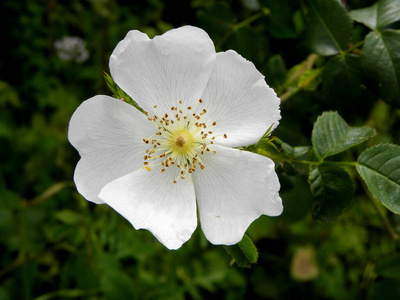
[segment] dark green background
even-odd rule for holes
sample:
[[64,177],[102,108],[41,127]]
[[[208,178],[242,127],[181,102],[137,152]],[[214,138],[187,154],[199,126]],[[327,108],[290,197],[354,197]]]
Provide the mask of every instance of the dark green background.
[[[378,143],[400,143],[399,103],[400,61],[399,18],[375,32],[361,23],[352,21],[346,12],[372,5],[377,1],[361,0],[346,1],[326,0],[297,1],[293,0],[193,1],[41,0],[12,1],[2,0],[0,6],[1,31],[0,64],[0,299],[208,299],[212,296],[226,299],[400,299],[400,254],[398,244],[388,232],[382,220],[388,221],[396,231],[400,231],[400,217],[368,198],[353,169],[346,170],[353,181],[354,197],[339,217],[326,223],[313,219],[312,198],[308,180],[308,167],[276,161],[285,210],[282,216],[273,218],[263,216],[252,224],[248,232],[259,250],[258,263],[249,268],[239,268],[236,264],[230,265],[231,258],[223,247],[210,245],[198,228],[190,241],[177,251],[169,251],[148,232],[134,230],[128,222],[106,205],[95,205],[86,201],[76,191],[72,178],[79,155],[66,139],[70,116],[82,101],[97,94],[110,94],[102,75],[103,71],[109,72],[108,59],[113,49],[129,30],[137,29],[153,36],[186,24],[198,26],[206,30],[214,42],[218,51],[233,49],[254,63],[283,100],[281,125],[272,134],[292,146],[310,146],[313,125],[319,115],[328,110],[335,110],[352,126],[367,125],[376,129],[376,136],[351,150],[333,157],[332,161],[351,160],[368,147]],[[84,40],[91,57],[85,62],[63,61],[58,56],[53,43],[65,36],[78,36]],[[395,56],[377,52],[374,41],[380,42]],[[328,37],[323,29],[325,25],[334,36]]]

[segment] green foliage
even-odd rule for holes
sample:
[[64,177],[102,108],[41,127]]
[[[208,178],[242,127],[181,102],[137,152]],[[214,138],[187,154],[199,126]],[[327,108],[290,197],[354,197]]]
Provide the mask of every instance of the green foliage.
[[310,187],[313,194],[312,213],[313,218],[326,222],[335,219],[342,213],[344,209],[348,208],[353,195],[353,188],[350,176],[348,174],[345,170],[332,163],[324,162],[311,168],[309,178]]
[[379,1],[368,7],[354,10],[350,12],[351,18],[356,21],[362,23],[368,27],[373,30],[380,29],[396,21],[400,20],[400,0],[379,0]]
[[357,169],[364,180],[370,191],[375,198],[383,203],[387,208],[396,213],[400,214],[400,147],[396,145],[381,144],[363,151],[358,159]]
[[307,31],[310,47],[317,54],[325,56],[334,55],[347,48],[351,35],[351,22],[344,7],[337,1],[314,0],[310,0],[309,3],[308,26]]
[[235,245],[229,246],[224,246],[224,247],[228,254],[232,256],[231,266],[236,262],[239,267],[243,267],[250,268],[252,264],[256,264],[258,257],[258,252],[253,243],[251,239],[245,234],[243,238],[239,243]]
[[349,148],[365,141],[376,134],[373,129],[366,127],[351,127],[335,112],[325,112],[317,119],[312,132],[312,142],[315,154],[319,160],[340,153]]
[[[400,100],[400,4],[398,0],[333,0],[283,1],[263,0],[119,1],[115,0],[19,1],[6,0],[1,2],[0,16],[5,23],[0,58],[0,226],[0,299],[282,299],[399,299],[400,157],[399,142]],[[190,240],[177,251],[168,251],[146,230],[137,231],[124,219],[107,206],[90,204],[77,193],[72,178],[79,155],[66,140],[69,118],[81,102],[97,94],[105,94],[131,101],[106,75],[110,53],[131,28],[141,30],[151,37],[184,24],[199,26],[207,31],[219,51],[233,49],[255,64],[282,100],[280,125],[270,135],[266,134],[259,142],[243,149],[268,156],[276,162],[284,208],[283,215],[273,218],[262,216],[251,225],[241,243],[227,247],[210,245],[198,228]],[[86,61],[63,60],[54,44],[65,36],[79,36],[89,54]]]
[[322,83],[323,81],[322,93],[328,98],[339,102],[345,99],[360,99],[363,93],[361,73],[362,73],[361,66],[361,59],[359,55],[349,54],[335,56],[327,62],[323,70],[323,75]]
[[400,56],[398,50],[400,46],[400,31],[386,30],[381,32],[370,32],[367,36],[363,48],[362,61],[365,71],[371,76],[373,81],[378,85],[379,95],[383,100],[397,107],[400,107]]
[[112,96],[123,101],[127,102],[127,103],[132,105],[136,108],[142,112],[144,112],[142,108],[128,95],[117,85],[109,74],[103,71],[103,75],[105,80],[108,87],[112,93]]

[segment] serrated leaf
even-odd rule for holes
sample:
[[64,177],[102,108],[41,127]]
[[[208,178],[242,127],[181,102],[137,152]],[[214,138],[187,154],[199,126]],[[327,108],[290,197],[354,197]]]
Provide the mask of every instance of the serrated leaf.
[[279,141],[285,153],[289,156],[293,158],[297,158],[305,154],[311,150],[311,146],[299,146],[293,147],[285,142]]
[[386,102],[396,107],[400,107],[400,31],[390,30],[386,30],[382,32],[370,32],[367,36],[362,51],[362,65],[364,70],[378,86],[379,96]]
[[352,30],[351,22],[345,9],[338,0],[311,0],[309,3],[308,26],[307,33],[307,39],[311,50],[320,55],[325,56],[334,55],[340,52],[340,50],[346,49],[350,40]]
[[312,194],[313,194],[312,209],[312,214],[313,218],[326,222],[336,219],[350,204],[353,194],[353,187],[351,179],[348,173],[343,169],[333,163],[328,162],[324,162],[316,166],[312,166],[309,175],[309,182]]
[[[338,101],[349,102],[349,101],[360,97],[362,93],[361,85],[360,60],[360,56],[352,55],[338,55],[329,60],[329,62],[325,65],[322,78],[323,84],[322,91],[324,95],[328,100],[336,102]],[[354,103],[350,104],[354,106]]]
[[358,159],[357,170],[365,182],[369,190],[373,196],[390,210],[400,215],[400,146],[388,144],[381,144],[370,148],[362,152]]
[[365,25],[371,29],[374,30],[382,28],[396,21],[400,20],[400,0],[380,0],[371,6],[364,8],[354,10],[349,13],[350,17],[354,20]]
[[325,112],[317,119],[312,132],[312,142],[316,157],[321,160],[329,156],[337,154],[353,146],[363,142],[375,135],[375,131],[368,127],[350,127],[337,112]]
[[246,235],[244,235],[243,239],[237,244],[230,246],[224,246],[224,247],[228,254],[232,256],[233,262],[236,262],[239,267],[244,268],[250,268],[251,264],[255,264],[258,259],[258,251],[251,239]]

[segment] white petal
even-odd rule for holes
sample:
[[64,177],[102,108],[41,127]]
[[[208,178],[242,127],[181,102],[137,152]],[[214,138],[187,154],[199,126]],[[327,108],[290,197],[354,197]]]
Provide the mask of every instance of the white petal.
[[224,244],[229,245],[239,243],[249,225],[262,214],[273,216],[281,215],[283,209],[282,201],[278,193],[280,186],[274,167],[274,163],[269,158],[248,152],[219,146],[214,146],[215,154],[205,154],[202,159],[205,166],[205,170],[197,170],[193,174],[202,230],[209,241],[214,244]]
[[[197,225],[195,194],[193,184],[189,176],[184,180],[178,180],[176,184],[172,183],[173,179],[169,174],[162,173],[153,169],[150,172],[142,168],[137,171],[122,177],[106,185],[101,191],[99,197],[124,217],[137,229],[147,229],[152,232],[155,237],[169,249],[177,249],[190,238]],[[178,173],[179,169],[175,168]]]
[[213,128],[213,134],[227,134],[227,139],[217,138],[218,143],[227,146],[235,147],[248,145],[257,142],[272,124],[274,129],[278,124],[281,117],[279,108],[280,100],[275,93],[266,83],[262,74],[255,68],[254,64],[246,60],[234,51],[230,50],[226,52],[218,53],[213,72],[203,96],[204,105],[207,109],[207,118],[209,122],[217,121],[217,126]]
[[154,133],[155,129],[154,125],[146,119],[145,115],[132,106],[120,100],[106,96],[99,95],[87,100],[80,105],[74,113],[70,121],[68,134],[68,138],[72,145],[79,151],[81,158],[75,170],[74,180],[78,190],[86,199],[95,203],[104,203],[97,196],[103,186],[113,180],[138,169],[143,165],[143,157],[147,148],[142,139],[149,136]]
[[183,100],[185,104],[191,105],[201,97],[212,71],[215,59],[215,51],[213,43],[207,34],[199,28],[189,26],[185,26],[167,32],[150,40],[147,35],[135,30],[129,32],[123,41],[118,44],[110,58],[110,68],[112,76],[117,84],[135,100],[145,110],[153,113],[153,106],[157,104],[162,114],[169,111],[172,106],[178,106],[178,101]]

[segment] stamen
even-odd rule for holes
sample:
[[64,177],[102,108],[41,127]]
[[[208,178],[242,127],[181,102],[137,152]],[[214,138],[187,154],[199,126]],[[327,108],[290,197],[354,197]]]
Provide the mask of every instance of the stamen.
[[[175,185],[178,179],[184,179],[198,169],[203,170],[205,167],[199,156],[208,153],[216,154],[216,151],[211,150],[208,146],[214,144],[215,138],[220,135],[213,136],[213,132],[206,127],[216,126],[217,122],[206,122],[202,116],[208,112],[205,108],[198,109],[199,105],[204,103],[204,99],[199,99],[197,103],[193,106],[183,106],[183,100],[178,100],[178,106],[171,106],[170,110],[172,113],[171,120],[168,113],[160,113],[157,109],[157,105],[153,106],[156,111],[156,115],[150,116],[146,113],[148,120],[154,124],[156,129],[154,134],[148,138],[143,138],[143,142],[151,147],[145,151],[143,158],[144,169],[151,171],[153,167],[160,166],[158,170],[168,176],[168,168],[172,165],[176,165],[179,170],[179,175],[172,181]],[[227,138],[226,133],[222,137]]]

